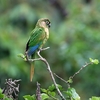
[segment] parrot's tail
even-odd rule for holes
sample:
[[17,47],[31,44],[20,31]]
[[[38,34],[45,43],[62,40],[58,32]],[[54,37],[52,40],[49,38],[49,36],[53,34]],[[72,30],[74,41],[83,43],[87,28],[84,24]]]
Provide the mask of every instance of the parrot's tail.
[[30,80],[32,83],[32,81],[34,74],[34,66],[31,62],[31,66],[30,75]]

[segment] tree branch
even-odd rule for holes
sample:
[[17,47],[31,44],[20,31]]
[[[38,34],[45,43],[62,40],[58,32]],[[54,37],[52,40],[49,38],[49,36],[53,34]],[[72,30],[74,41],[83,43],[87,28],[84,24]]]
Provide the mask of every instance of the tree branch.
[[37,81],[37,85],[36,96],[37,100],[43,100],[41,98],[40,85]]
[[62,81],[66,83],[69,89],[70,86],[69,81],[70,80],[67,81],[62,78],[56,74],[54,72],[54,75]]
[[84,70],[82,69],[88,66],[89,65],[93,64],[93,62],[88,62],[90,63],[87,63],[84,65],[76,72],[71,76],[69,78],[67,81],[62,78],[56,74],[54,73],[55,76],[64,82],[69,86],[67,87],[70,87],[70,83],[72,83],[72,79],[78,74],[80,73],[80,71]]
[[78,73],[80,73],[81,70],[84,70],[82,69],[88,66],[89,65],[94,63],[90,62],[88,63],[87,63],[80,68],[76,73],[75,71],[75,74],[69,77],[69,79],[73,79]]
[[[48,48],[39,49],[37,52],[37,55],[40,57],[36,59],[29,59],[27,60],[31,62],[40,60],[44,62],[47,66],[48,72],[49,72],[53,82],[55,86],[58,93],[62,100],[67,100],[65,98],[60,91],[58,87],[52,72],[49,64],[46,59],[41,56],[40,53],[41,51],[46,50],[50,47],[46,47]],[[27,55],[26,54],[26,56],[27,56]]]

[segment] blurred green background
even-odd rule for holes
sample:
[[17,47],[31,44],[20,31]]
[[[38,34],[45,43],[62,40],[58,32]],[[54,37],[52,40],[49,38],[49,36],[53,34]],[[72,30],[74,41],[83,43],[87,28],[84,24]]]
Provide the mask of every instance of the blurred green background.
[[[0,0],[0,87],[3,88],[4,86],[5,79],[9,78],[16,79],[21,79],[20,86],[19,100],[23,100],[23,95],[29,94],[31,95],[35,93],[36,87],[36,82],[38,81],[41,85],[42,88],[46,88],[53,83],[44,63],[42,62],[35,62],[35,74],[33,80],[33,82],[30,82],[30,66],[20,58],[19,59],[18,54],[23,53],[24,55],[25,50],[25,46],[29,38],[30,33],[34,27],[36,23],[39,18],[48,18],[51,20],[50,37],[48,41],[45,46],[45,47],[49,46],[51,48],[47,50],[42,52],[43,57],[45,57],[49,63],[53,72],[54,72],[61,77],[66,80],[78,70],[86,63],[84,62],[89,62],[89,57],[94,58],[100,59],[100,0]],[[83,100],[88,100],[88,98],[94,95],[96,96],[100,96],[100,64],[96,65],[98,66],[94,65],[89,66],[83,70],[75,77],[71,86],[74,87]],[[67,85],[58,79],[56,78],[57,83],[62,85],[63,86],[67,89]]]

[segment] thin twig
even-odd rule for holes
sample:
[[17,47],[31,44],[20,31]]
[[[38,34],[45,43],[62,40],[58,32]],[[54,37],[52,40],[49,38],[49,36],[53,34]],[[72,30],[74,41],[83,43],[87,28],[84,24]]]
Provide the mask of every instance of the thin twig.
[[46,47],[48,48],[39,49],[37,52],[37,55],[40,57],[36,59],[28,59],[28,61],[33,61],[31,62],[38,60],[40,60],[44,62],[47,66],[47,68],[49,72],[55,86],[58,93],[62,100],[67,100],[65,98],[60,91],[58,87],[52,72],[49,64],[46,59],[41,56],[40,53],[41,51],[46,50],[50,47]]
[[62,78],[56,74],[54,73],[55,76],[64,82],[68,85],[68,89],[70,87],[69,80],[67,81]]
[[[90,63],[87,63],[80,68],[75,74],[69,77],[69,79],[73,79],[76,75],[80,73],[81,70],[82,72],[83,68],[84,68],[91,64],[92,64],[92,62],[88,62]],[[70,84],[69,80],[67,81],[62,78],[56,74],[54,73],[55,76],[64,82],[69,86],[67,87],[70,87],[69,82]]]
[[65,80],[56,74],[54,73],[55,76],[67,84],[69,82]]
[[69,79],[73,79],[78,73],[80,73],[81,70],[84,70],[82,69],[86,67],[91,64],[92,64],[92,62],[88,62],[90,63],[87,63],[80,68],[75,74],[69,77]]

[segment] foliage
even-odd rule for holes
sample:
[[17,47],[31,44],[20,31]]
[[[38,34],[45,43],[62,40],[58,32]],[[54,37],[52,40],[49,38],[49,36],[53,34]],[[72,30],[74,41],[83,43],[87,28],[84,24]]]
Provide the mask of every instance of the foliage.
[[94,60],[91,58],[89,58],[92,63],[94,64],[98,64],[99,63],[98,59],[94,59]]
[[68,89],[65,93],[67,94],[68,98],[71,98],[73,100],[80,100],[80,96],[79,96],[74,88],[68,88]]
[[88,100],[100,100],[100,97],[97,97],[93,96],[93,97]]
[[[55,100],[60,100],[55,96],[57,96],[56,89],[53,83],[51,86],[50,86],[46,89],[41,88],[41,93],[42,91],[41,96],[41,100],[45,100],[49,99],[52,100],[50,99]],[[80,97],[74,88],[68,88],[67,91],[63,91],[65,90],[61,87],[63,86],[58,85],[58,86],[60,89],[60,91],[61,89],[64,94],[65,92],[66,99],[70,100],[67,98],[70,98],[72,100],[80,100]],[[35,93],[34,95],[30,96],[32,95],[26,95],[22,97],[26,100],[37,100],[36,97]],[[12,100],[13,99],[6,97],[3,93],[2,95],[2,91],[0,88],[0,99],[8,100]],[[90,97],[89,100],[100,100],[100,97],[96,97],[94,95],[91,99]]]

